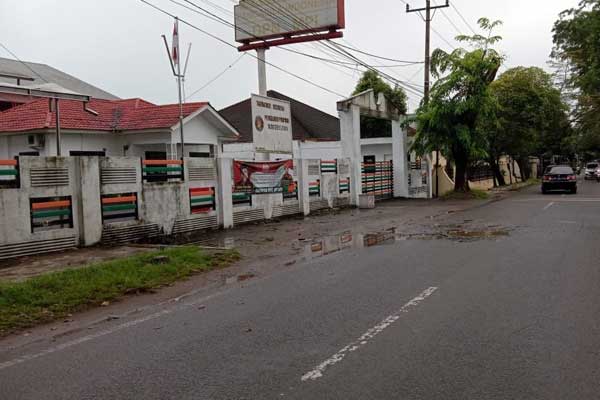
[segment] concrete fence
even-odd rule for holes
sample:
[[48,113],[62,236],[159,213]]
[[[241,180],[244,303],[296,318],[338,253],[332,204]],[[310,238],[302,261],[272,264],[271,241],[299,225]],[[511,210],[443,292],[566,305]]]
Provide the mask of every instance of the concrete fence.
[[294,192],[263,194],[234,194],[232,177],[233,159],[186,158],[177,164],[172,160],[143,160],[133,157],[19,157],[17,165],[19,178],[17,187],[0,188],[0,259],[62,250],[78,246],[90,246],[100,244],[120,244],[165,236],[188,234],[216,228],[231,228],[240,224],[298,214],[307,215],[318,210],[350,205],[350,198],[360,186],[351,180],[350,160],[294,160]]

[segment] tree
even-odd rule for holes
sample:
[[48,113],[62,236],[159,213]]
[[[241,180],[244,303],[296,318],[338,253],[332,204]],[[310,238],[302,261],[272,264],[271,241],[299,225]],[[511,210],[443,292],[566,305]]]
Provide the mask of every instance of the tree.
[[554,48],[551,56],[559,63],[566,65],[565,76],[565,85],[573,91],[576,99],[576,104],[573,111],[572,119],[575,124],[576,130],[571,142],[577,146],[579,150],[592,156],[600,153],[600,10],[600,0],[582,0],[577,7],[566,10],[560,16],[554,27]]
[[[377,72],[372,70],[366,70],[358,82],[353,93],[354,95],[373,88],[376,99],[379,95],[379,93],[383,93],[387,101],[402,115],[406,114],[407,110],[407,94],[400,88],[393,88],[381,78]],[[361,132],[363,137],[379,137],[388,135],[391,136],[391,121],[366,116],[361,119]]]
[[456,164],[455,191],[466,192],[470,190],[467,178],[467,169],[471,162],[487,157],[487,138],[482,128],[486,119],[494,118],[495,104],[490,92],[490,85],[494,80],[504,58],[495,50],[490,47],[502,39],[498,36],[493,36],[493,30],[503,23],[482,18],[477,22],[487,35],[459,36],[457,40],[468,43],[474,48],[470,51],[461,48],[448,53],[440,49],[434,51],[432,57],[432,74],[437,80],[432,87],[429,103],[421,105],[417,113],[417,133],[413,147],[420,154],[430,153],[438,149]]
[[560,91],[554,87],[552,76],[541,69],[536,67],[516,67],[508,70],[489,86],[497,106],[495,118],[491,124],[486,124],[486,130],[488,137],[488,156],[490,164],[500,184],[504,184],[498,165],[499,156],[507,154],[517,161],[520,169],[527,180],[531,175],[529,157],[535,155],[542,157],[547,154],[565,154],[563,142],[570,132],[568,117],[568,108],[561,97]]

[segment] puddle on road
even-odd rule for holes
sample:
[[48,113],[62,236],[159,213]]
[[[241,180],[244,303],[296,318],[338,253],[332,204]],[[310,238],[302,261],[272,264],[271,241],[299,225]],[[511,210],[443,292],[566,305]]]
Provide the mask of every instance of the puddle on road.
[[389,244],[400,241],[415,240],[449,240],[461,242],[467,242],[481,240],[490,240],[510,236],[510,230],[496,226],[489,226],[484,229],[469,229],[465,228],[460,225],[448,225],[442,229],[428,232],[406,233],[400,233],[394,228],[382,232],[370,233],[366,234],[349,231],[340,234],[323,237],[318,239],[298,241],[295,247],[300,249],[300,259],[288,264],[290,265],[298,261],[304,261],[322,257],[328,255],[351,249],[358,249]]

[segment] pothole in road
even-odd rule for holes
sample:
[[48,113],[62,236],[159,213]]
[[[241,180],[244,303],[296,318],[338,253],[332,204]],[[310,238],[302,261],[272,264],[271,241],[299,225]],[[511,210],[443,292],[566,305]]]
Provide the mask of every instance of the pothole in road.
[[510,229],[497,226],[486,226],[485,228],[477,227],[469,228],[462,225],[447,225],[443,227],[439,226],[429,231],[408,233],[400,232],[393,228],[384,231],[364,234],[347,231],[339,234],[308,240],[297,241],[293,246],[301,257],[293,262],[309,260],[352,249],[360,249],[391,244],[395,242],[411,240],[448,240],[462,242],[499,239],[510,235]]

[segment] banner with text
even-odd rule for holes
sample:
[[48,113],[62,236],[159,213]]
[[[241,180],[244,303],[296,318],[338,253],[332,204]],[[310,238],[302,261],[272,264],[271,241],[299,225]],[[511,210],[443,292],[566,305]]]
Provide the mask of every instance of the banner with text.
[[254,146],[256,152],[269,153],[292,154],[292,125],[291,108],[290,103],[282,100],[256,95],[252,95],[251,101],[252,105],[253,137]]
[[269,162],[256,162],[234,161],[233,165],[234,191],[238,192],[261,194],[259,193],[282,193],[295,192],[295,188],[296,184],[293,177],[293,160],[285,160],[287,161]]

